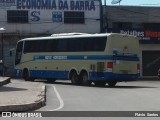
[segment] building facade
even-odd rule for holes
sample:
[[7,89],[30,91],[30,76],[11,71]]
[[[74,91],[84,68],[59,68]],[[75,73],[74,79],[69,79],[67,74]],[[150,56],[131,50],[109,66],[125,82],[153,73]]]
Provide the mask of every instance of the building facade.
[[59,33],[74,32],[78,32],[95,33],[100,32],[100,25],[101,5],[101,1],[99,0],[0,0],[0,26],[5,28],[6,29],[8,33],[27,33],[50,34]]
[[114,32],[118,33],[134,35],[138,37],[139,37],[140,43],[140,50],[141,70],[141,76],[157,76],[157,72],[160,67],[160,8],[158,7],[151,7],[133,6],[104,6],[104,21],[105,21],[104,25],[106,32]]
[[[50,35],[56,33],[82,32],[83,33],[100,33],[102,30],[102,5],[101,0],[0,0],[0,28],[3,28],[2,27],[6,29],[5,33],[3,33],[4,47],[4,63],[7,64],[8,68],[8,72],[9,74],[13,74],[14,63],[14,59],[13,57],[9,57],[9,49],[14,48],[15,48],[16,44],[17,41],[25,37],[40,36]],[[2,52],[0,52],[0,60],[2,57]],[[2,42],[0,42],[0,46],[2,47]],[[2,32],[1,35],[2,37]]]

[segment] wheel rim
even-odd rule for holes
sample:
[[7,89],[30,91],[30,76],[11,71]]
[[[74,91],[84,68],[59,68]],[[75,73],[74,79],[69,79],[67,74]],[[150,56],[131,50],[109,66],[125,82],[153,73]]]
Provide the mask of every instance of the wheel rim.
[[78,75],[74,72],[73,74],[72,72],[71,80],[72,84],[77,84],[78,79]]
[[85,73],[84,72],[81,76],[81,81],[82,81],[84,86],[88,86],[91,85],[92,82],[88,80],[88,75]]

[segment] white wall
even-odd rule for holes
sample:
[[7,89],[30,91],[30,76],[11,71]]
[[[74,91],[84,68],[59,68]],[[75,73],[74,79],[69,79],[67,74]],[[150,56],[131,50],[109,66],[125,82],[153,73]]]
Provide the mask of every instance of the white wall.
[[[15,0],[10,0],[10,3],[5,3],[7,2],[0,1],[0,27],[4,27],[8,33],[36,33],[43,34],[47,33],[52,34],[52,33],[71,32],[81,32],[92,33],[96,33],[100,32],[100,5],[99,0]],[[28,10],[29,21],[30,22],[26,24],[12,23],[7,23],[7,10]],[[64,11],[84,11],[85,19],[85,24],[64,24],[63,17],[64,19]],[[62,22],[53,22],[52,17],[52,12],[61,12],[62,14]],[[41,4],[43,2],[46,2],[44,6],[41,5],[40,9],[37,7],[33,8],[31,7],[33,3],[32,1],[36,1]],[[47,2],[46,1],[50,1],[52,3],[56,4],[56,10],[53,6],[53,9],[47,7]],[[73,3],[74,1],[74,5],[69,4],[72,2]],[[74,7],[74,9],[70,9]],[[37,1],[41,1],[41,2],[39,2]],[[34,12],[34,17],[33,15]]]

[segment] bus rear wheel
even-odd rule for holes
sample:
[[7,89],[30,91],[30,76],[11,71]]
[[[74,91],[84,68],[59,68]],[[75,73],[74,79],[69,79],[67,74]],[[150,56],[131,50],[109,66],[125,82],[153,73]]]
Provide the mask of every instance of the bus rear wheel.
[[108,84],[109,87],[115,87],[115,86],[117,82],[118,81],[109,81]]
[[80,83],[79,77],[78,76],[76,72],[74,71],[72,71],[71,74],[70,78],[72,83],[72,84],[77,85],[81,84]]
[[47,81],[47,83],[55,83],[56,79],[52,78],[48,78]]
[[91,85],[92,82],[89,80],[88,79],[88,74],[86,72],[82,72],[80,76],[80,78],[84,86],[88,86]]

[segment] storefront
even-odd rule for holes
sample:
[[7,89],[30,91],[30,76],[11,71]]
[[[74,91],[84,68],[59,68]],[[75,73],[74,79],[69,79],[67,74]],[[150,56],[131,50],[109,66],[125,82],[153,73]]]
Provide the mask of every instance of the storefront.
[[108,32],[111,32],[125,34],[137,36],[139,38],[140,46],[140,52],[141,68],[141,76],[157,76],[157,72],[160,67],[160,46],[159,48],[160,42],[160,31],[144,30],[139,30],[141,29],[137,30],[136,29],[130,30],[116,30],[108,29]]
[[141,70],[141,76],[145,77],[146,76],[157,76],[157,72],[160,67],[160,17],[158,16],[160,13],[160,8],[158,7],[154,7],[136,6],[108,6],[104,7],[104,17],[105,21],[104,26],[106,28],[106,32],[112,32],[124,34],[133,35],[138,37],[139,38],[140,48],[140,52]]

